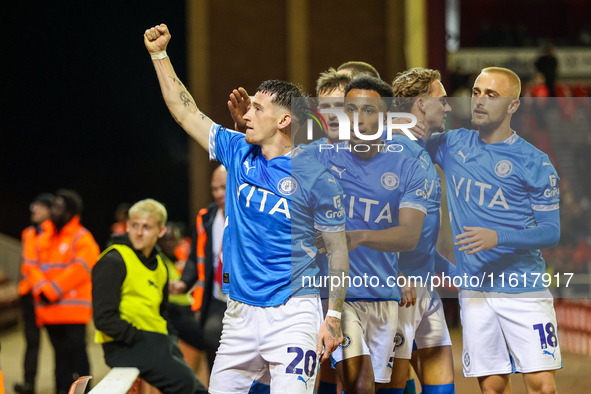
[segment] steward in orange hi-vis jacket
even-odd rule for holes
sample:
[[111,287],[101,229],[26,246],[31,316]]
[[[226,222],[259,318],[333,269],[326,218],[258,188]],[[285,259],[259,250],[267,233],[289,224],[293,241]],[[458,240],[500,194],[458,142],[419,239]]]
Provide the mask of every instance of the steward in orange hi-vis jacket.
[[37,238],[34,248],[34,255],[36,262],[28,272],[33,283],[33,294],[37,303],[36,307],[37,323],[39,327],[48,324],[87,324],[92,316],[91,283],[91,270],[98,258],[99,248],[90,232],[80,224],[80,218],[76,215],[58,232],[56,227],[51,220],[46,220],[41,226],[43,231]]
[[86,346],[86,325],[92,316],[91,283],[91,271],[99,256],[99,248],[90,232],[80,224],[80,215],[82,208],[82,200],[76,192],[69,190],[59,190],[51,209],[50,219],[41,224],[41,230],[33,246],[28,246],[23,253],[30,279],[33,284],[32,292],[35,299],[35,310],[38,326],[45,326],[55,351],[55,368],[57,392],[67,393],[75,375],[82,376],[89,375],[90,371]]

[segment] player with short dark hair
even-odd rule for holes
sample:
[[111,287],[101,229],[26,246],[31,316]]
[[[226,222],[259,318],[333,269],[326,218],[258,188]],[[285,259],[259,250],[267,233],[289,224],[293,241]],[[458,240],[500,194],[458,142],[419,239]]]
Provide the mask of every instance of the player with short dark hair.
[[[426,212],[425,186],[426,172],[416,160],[387,149],[384,141],[377,137],[377,142],[360,139],[355,130],[364,135],[375,135],[391,102],[383,99],[392,97],[392,88],[383,81],[369,77],[356,78],[346,86],[345,111],[350,118],[352,133],[351,140],[334,145],[315,145],[304,148],[331,170],[343,188],[346,197],[343,208],[346,221],[352,282],[349,286],[343,314],[344,343],[332,356],[339,377],[346,393],[375,393],[376,385],[390,382],[399,304],[410,305],[402,294],[400,288],[388,281],[399,276],[397,252],[413,250],[419,240]],[[363,286],[354,285],[357,278],[364,276],[376,278],[377,282]]]
[[145,31],[144,42],[152,58],[166,104],[177,121],[193,138],[209,151],[210,159],[219,161],[228,169],[223,244],[223,291],[229,295],[222,336],[212,373],[209,390],[213,393],[247,393],[255,379],[271,384],[271,391],[313,393],[317,363],[326,359],[342,340],[340,317],[346,288],[342,285],[331,291],[329,311],[323,324],[318,289],[302,286],[302,278],[314,275],[319,271],[315,260],[316,249],[314,245],[316,230],[322,233],[330,253],[328,264],[330,276],[348,275],[348,260],[344,229],[344,218],[328,214],[342,198],[342,189],[326,169],[305,153],[294,154],[290,136],[303,120],[300,112],[307,105],[294,103],[293,98],[305,99],[305,93],[295,85],[281,81],[265,81],[251,100],[249,109],[244,115],[245,134],[228,130],[214,123],[198,109],[190,94],[176,75],[165,51],[171,36],[166,25],[162,24]]
[[394,92],[391,86],[385,82],[380,79],[368,76],[361,76],[356,78],[355,78],[346,86],[345,91],[345,97],[352,90],[367,90],[374,91],[379,94],[383,98],[389,98],[394,97]]

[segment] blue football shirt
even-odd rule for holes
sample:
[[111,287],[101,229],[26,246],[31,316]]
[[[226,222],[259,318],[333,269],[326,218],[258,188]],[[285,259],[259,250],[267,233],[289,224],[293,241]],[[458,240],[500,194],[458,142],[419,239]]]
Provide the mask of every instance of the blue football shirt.
[[209,144],[210,159],[220,161],[228,171],[226,187],[225,212],[225,227],[223,241],[224,262],[222,291],[229,294],[231,299],[251,305],[265,307],[281,305],[292,296],[319,293],[317,288],[302,285],[302,276],[317,276],[318,270],[315,260],[317,250],[314,246],[316,231],[333,232],[344,231],[345,220],[343,216],[326,214],[342,204],[342,189],[329,172],[311,156],[300,150],[298,155],[290,154],[268,160],[262,155],[260,147],[246,142],[244,134],[229,130],[214,123],[210,129]]
[[[425,187],[426,173],[418,161],[396,152],[390,152],[385,149],[370,159],[359,158],[351,149],[351,145],[346,141],[338,144],[307,147],[306,150],[328,168],[343,188],[346,223],[347,230],[367,229],[372,230],[383,230],[398,225],[398,213],[400,208],[410,208],[419,210],[426,214],[427,210],[427,202],[425,198]],[[349,252],[350,273],[351,281],[347,294],[347,300],[360,299],[400,300],[400,290],[395,284],[398,273],[398,254],[378,251],[361,246]]]
[[[427,148],[434,161],[442,167],[445,173],[450,220],[454,237],[464,232],[463,226],[482,227],[495,230],[508,229],[520,230],[535,226],[534,211],[550,211],[559,209],[558,175],[547,155],[515,134],[503,142],[487,144],[480,139],[478,131],[461,128],[434,136],[429,140]],[[539,250],[527,250],[498,246],[490,250],[468,255],[455,249],[457,276],[466,276],[461,287],[475,290],[514,293],[544,290],[543,283],[535,276],[545,273],[545,263]],[[510,286],[509,277],[518,278],[516,286]]]

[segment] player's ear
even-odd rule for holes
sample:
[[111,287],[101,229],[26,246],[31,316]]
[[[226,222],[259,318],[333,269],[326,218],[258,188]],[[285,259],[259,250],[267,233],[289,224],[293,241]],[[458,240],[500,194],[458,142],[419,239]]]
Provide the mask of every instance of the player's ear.
[[288,126],[290,126],[292,122],[291,114],[287,113],[284,113],[280,115],[278,123],[278,129],[285,132]]
[[508,109],[508,113],[511,114],[515,113],[519,107],[520,105],[520,100],[518,99],[513,99],[509,104]]
[[167,227],[164,225],[162,225],[160,231],[158,235],[158,238],[162,238],[166,233],[167,231]]
[[425,103],[423,98],[421,97],[419,97],[415,102],[415,104],[420,111],[424,114],[426,112],[425,109]]

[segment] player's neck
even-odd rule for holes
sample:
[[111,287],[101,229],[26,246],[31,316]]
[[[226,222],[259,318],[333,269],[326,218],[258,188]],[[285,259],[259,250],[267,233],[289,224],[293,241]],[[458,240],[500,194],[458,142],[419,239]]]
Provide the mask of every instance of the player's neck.
[[[425,141],[429,141],[430,138],[435,131],[436,130],[430,129],[426,129],[425,132],[424,136],[421,138]],[[418,143],[418,139],[416,142]]]
[[266,160],[270,160],[277,157],[284,156],[293,149],[293,144],[289,135],[284,133],[279,132],[276,138],[266,144],[261,144],[261,151]]
[[371,144],[369,150],[365,151],[359,150],[355,150],[353,146],[353,151],[356,156],[362,159],[367,160],[372,158],[378,154],[379,152],[385,148],[385,145],[382,143],[378,144]]
[[510,122],[511,121],[507,120],[502,123],[496,127],[479,127],[479,136],[481,140],[487,144],[497,143],[502,142],[506,140],[511,137],[513,133],[510,126]]
[[146,258],[150,257],[151,254],[153,249],[154,249],[154,245],[143,248],[140,252],[144,255],[143,256]]

